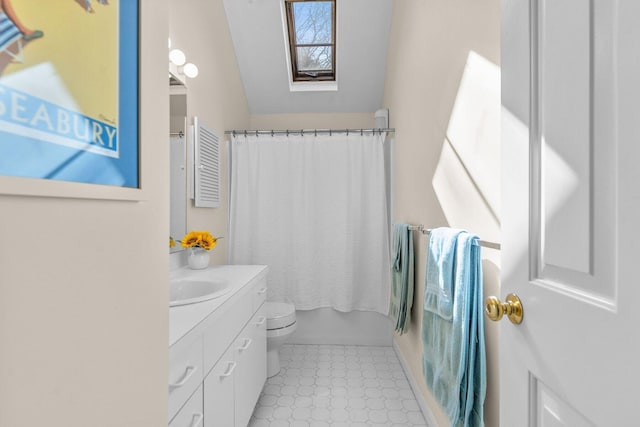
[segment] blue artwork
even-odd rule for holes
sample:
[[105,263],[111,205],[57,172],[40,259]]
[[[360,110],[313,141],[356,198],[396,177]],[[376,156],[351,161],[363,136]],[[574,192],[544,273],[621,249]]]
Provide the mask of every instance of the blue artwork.
[[92,5],[90,1],[61,0],[54,2],[34,2],[30,0],[0,0],[0,175],[78,182],[134,188],[139,188],[138,89],[138,0],[100,0]]

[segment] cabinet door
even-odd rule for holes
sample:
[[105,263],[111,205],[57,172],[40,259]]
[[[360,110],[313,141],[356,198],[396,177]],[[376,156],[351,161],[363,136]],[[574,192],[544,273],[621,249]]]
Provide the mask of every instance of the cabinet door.
[[254,345],[249,355],[250,359],[249,365],[251,382],[248,392],[252,399],[250,412],[252,412],[262,391],[266,381],[267,369],[267,364],[266,349],[267,345],[266,330],[266,306],[262,305],[258,310],[246,328],[253,328]]
[[169,427],[202,427],[204,418],[203,409],[203,390],[201,384],[197,389],[195,393],[191,396],[169,424]]
[[220,311],[211,316],[205,321],[206,328],[204,332],[204,362],[205,374],[209,371],[237,336],[253,313],[252,306],[252,299],[245,294],[239,298],[227,302],[224,307],[219,308]]
[[235,399],[236,403],[235,410],[236,427],[246,427],[256,404],[266,379],[266,310],[263,304],[237,338],[234,346],[238,368],[235,380]]
[[255,285],[251,291],[252,297],[253,307],[253,312],[257,311],[261,305],[265,302],[266,298],[267,290],[266,278],[261,280]]
[[203,376],[203,364],[202,359],[203,347],[201,335],[197,335],[191,341],[179,342],[170,348],[170,352],[168,399],[168,418],[170,421],[202,382]]
[[238,366],[237,362],[234,359],[234,346],[231,346],[223,355],[209,373],[204,382],[204,397],[205,427],[227,427],[234,426],[234,382]]

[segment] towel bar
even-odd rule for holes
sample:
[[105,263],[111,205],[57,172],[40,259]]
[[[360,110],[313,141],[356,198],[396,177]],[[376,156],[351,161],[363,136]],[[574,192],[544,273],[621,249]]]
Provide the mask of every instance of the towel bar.
[[[493,249],[500,250],[501,250],[501,244],[499,243],[482,240],[479,240],[479,242],[480,246]],[[418,230],[423,234],[428,235],[430,234],[432,229],[428,229],[426,228],[422,225],[409,225],[409,230],[414,231]]]

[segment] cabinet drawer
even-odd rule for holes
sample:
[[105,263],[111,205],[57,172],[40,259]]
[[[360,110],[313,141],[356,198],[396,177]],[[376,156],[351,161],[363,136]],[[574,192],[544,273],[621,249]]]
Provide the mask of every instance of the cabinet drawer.
[[169,373],[169,419],[172,419],[185,402],[192,394],[201,383],[203,379],[203,346],[201,336],[197,336],[191,343],[178,343],[170,350]]
[[173,420],[169,423],[169,427],[204,427],[203,394],[203,388],[201,384],[200,386],[178,413]]

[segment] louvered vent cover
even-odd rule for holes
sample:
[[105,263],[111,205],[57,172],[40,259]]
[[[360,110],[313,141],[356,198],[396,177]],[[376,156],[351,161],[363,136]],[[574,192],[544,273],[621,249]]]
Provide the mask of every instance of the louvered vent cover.
[[195,196],[194,203],[196,207],[207,207],[214,208],[220,206],[220,151],[219,136],[195,117],[194,119],[195,135],[195,145],[194,149],[195,157]]

